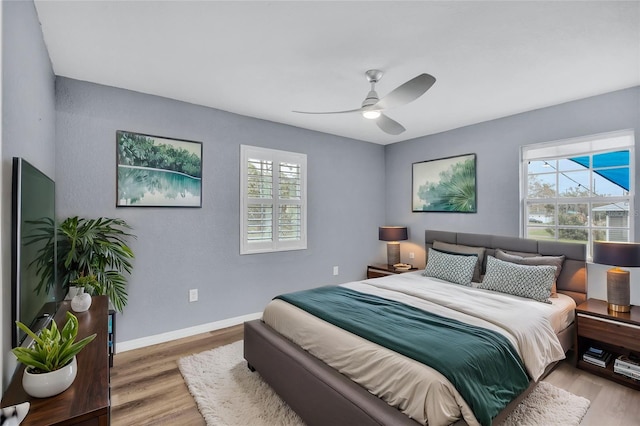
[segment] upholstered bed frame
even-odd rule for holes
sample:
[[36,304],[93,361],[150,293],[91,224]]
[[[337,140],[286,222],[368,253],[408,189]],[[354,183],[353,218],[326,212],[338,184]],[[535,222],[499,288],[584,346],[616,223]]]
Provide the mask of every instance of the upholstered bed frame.
[[[322,362],[280,335],[260,320],[244,323],[244,356],[252,370],[257,370],[261,376],[304,420],[307,425],[406,425],[417,426],[416,422]],[[456,244],[485,247],[487,255],[491,255],[498,248],[508,251],[558,256],[565,255],[566,259],[557,282],[558,291],[570,296],[580,303],[586,299],[586,252],[583,244],[532,240],[501,236],[428,230],[424,232],[427,251],[435,240]],[[496,422],[503,420],[534,387],[534,382],[527,390],[506,407],[496,418]],[[565,351],[573,345],[575,331],[573,325],[558,335]]]

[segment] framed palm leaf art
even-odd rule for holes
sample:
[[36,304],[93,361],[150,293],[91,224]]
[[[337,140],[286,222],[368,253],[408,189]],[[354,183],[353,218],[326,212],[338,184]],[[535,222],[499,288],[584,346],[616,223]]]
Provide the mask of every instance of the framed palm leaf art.
[[413,163],[412,176],[412,212],[444,212],[477,213],[476,162],[476,154],[467,154],[458,156]]

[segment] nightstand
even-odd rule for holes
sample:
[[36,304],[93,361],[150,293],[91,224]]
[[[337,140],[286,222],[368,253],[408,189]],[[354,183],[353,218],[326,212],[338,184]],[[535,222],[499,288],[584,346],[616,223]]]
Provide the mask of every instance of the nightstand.
[[399,274],[407,272],[414,271],[418,270],[418,268],[412,268],[408,270],[398,270],[393,267],[393,265],[382,264],[378,263],[375,263],[367,266],[367,279],[374,278],[382,277],[395,274]]
[[[595,299],[590,299],[576,307],[576,322],[577,326],[576,339],[576,367],[617,382],[640,391],[640,382],[620,374],[614,373],[613,368],[615,360],[619,355],[627,355],[631,352],[640,355],[640,306],[632,306],[631,312],[625,313],[609,312],[606,301]],[[612,357],[606,368],[596,366],[582,360],[582,355],[590,346],[595,346],[611,353]]]

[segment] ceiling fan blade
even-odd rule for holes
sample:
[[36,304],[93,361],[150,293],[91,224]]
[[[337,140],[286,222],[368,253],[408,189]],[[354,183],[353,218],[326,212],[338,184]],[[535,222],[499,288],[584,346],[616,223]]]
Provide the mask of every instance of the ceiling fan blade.
[[423,73],[401,85],[389,93],[373,106],[377,109],[387,109],[397,107],[413,101],[422,95],[435,83],[436,79],[429,74]]
[[339,114],[346,113],[361,112],[363,111],[362,107],[357,109],[348,110],[342,111],[320,112],[297,111],[295,110],[291,112],[297,113],[306,114]]
[[394,135],[398,135],[402,133],[406,130],[401,124],[385,115],[386,114],[382,114],[376,119],[376,123],[380,129],[389,134]]

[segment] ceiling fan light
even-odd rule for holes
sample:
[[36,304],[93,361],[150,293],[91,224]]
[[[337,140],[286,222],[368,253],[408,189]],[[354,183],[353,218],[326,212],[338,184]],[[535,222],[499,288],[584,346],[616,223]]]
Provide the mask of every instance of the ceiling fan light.
[[362,113],[363,117],[367,118],[368,119],[375,119],[379,118],[381,114],[380,111],[376,110],[369,110],[367,111],[363,111]]

